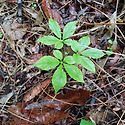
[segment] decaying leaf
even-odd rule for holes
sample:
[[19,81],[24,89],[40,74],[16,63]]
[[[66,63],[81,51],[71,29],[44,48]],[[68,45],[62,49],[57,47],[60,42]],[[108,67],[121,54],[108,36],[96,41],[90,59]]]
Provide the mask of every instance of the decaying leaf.
[[4,80],[4,74],[0,66],[0,82],[3,82]]
[[24,96],[23,101],[26,102],[30,101],[32,99],[37,95],[46,87],[50,84],[51,80],[52,79],[48,79],[44,81],[43,82],[38,84],[38,85],[33,88]]
[[63,20],[61,16],[57,11],[58,10],[52,9],[51,10],[50,4],[48,0],[44,0],[43,4],[42,2],[42,7],[45,14],[48,20],[49,18],[53,19],[60,24],[61,27],[65,26],[63,24]]
[[[33,112],[30,117],[36,122],[39,123],[47,125],[51,123],[51,124],[60,119],[62,119],[66,117],[71,117],[67,114],[63,112],[65,111],[61,111],[47,107],[43,106],[40,108],[35,108],[33,111]],[[27,110],[26,113],[28,112]],[[42,108],[42,112],[41,110]]]
[[25,118],[23,114],[21,113],[22,105],[23,104],[19,103],[16,105],[12,105],[8,110],[10,114],[11,112],[11,115],[14,120],[15,121],[13,125],[26,125],[26,124],[30,125],[34,125],[32,121],[28,120],[28,118]]
[[36,53],[38,54],[33,54],[29,57],[28,58],[27,62],[26,60],[27,64],[31,64],[29,65],[36,63],[36,61],[38,61],[42,56],[42,54],[40,54]]
[[[106,32],[102,38],[103,39],[110,39],[112,36],[115,26],[115,24],[111,24],[108,28],[108,31]],[[110,23],[116,23],[116,19],[117,15],[116,17],[116,11],[111,15],[110,19]]]
[[47,31],[42,27],[34,27],[33,26],[32,31]]
[[[55,97],[54,96],[52,97],[57,99],[53,100],[55,99],[52,100],[56,102],[54,103],[49,103],[45,105],[48,107],[55,108],[59,110],[64,110],[71,105],[68,105],[68,103],[77,103],[81,105],[83,105],[85,101],[89,98],[89,92],[85,90],[79,89],[80,90],[75,89],[77,90],[71,91],[68,93],[64,95],[60,94]],[[51,100],[53,99],[48,96],[44,99],[50,102],[53,102]]]
[[24,9],[26,12],[27,13],[33,18],[35,19],[35,23],[36,25],[40,24],[43,20],[43,13],[42,15],[41,11],[37,11],[30,8],[24,8]]
[[[25,104],[24,102],[22,103],[23,104],[19,103],[16,105],[12,105],[9,109],[9,113],[10,111],[13,119],[14,119],[15,123],[15,125],[22,125],[24,124],[33,125],[31,124],[35,122],[35,124],[39,125],[44,124],[46,125],[51,124],[58,120],[63,119],[67,117],[70,117],[70,115],[66,114],[64,111],[69,108],[72,104],[76,103],[80,105],[83,105],[87,98],[88,100],[89,96],[89,92],[85,90],[79,89],[80,90],[76,90],[78,89],[70,91],[66,94],[60,94],[55,97],[55,95],[47,96],[40,102],[34,102],[30,104],[28,104],[25,108]],[[39,89],[37,88],[41,86],[40,85],[34,88],[35,90],[32,89],[24,98],[23,101],[24,101],[26,102],[34,97],[35,97],[36,93],[39,94],[35,91],[40,91],[40,87]],[[49,82],[51,82],[48,80],[45,82],[45,80],[43,86],[45,86],[45,83]],[[33,94],[34,92],[34,96]],[[32,94],[32,98],[31,96]],[[28,122],[29,121],[31,122]]]
[[13,96],[13,92],[11,92],[8,94],[3,96],[0,100],[0,104],[6,104],[9,99]]
[[5,20],[2,26],[7,35],[9,36],[11,40],[18,40],[22,38],[25,34],[27,31],[26,24],[23,24],[23,25],[16,22],[16,21],[15,19],[12,23],[10,20],[6,20],[6,22]]
[[100,124],[98,125],[105,123],[103,122],[107,120],[105,119],[110,119],[110,120],[114,118],[115,118],[115,113],[111,112],[111,110],[107,110],[103,108],[105,107],[101,108],[95,109],[89,111],[86,115],[86,119],[88,120],[92,120],[93,121],[97,124]]
[[[57,110],[43,106],[42,106],[39,108],[34,108],[32,113],[30,114],[31,110],[24,110],[24,113],[21,112],[22,108],[22,106],[19,102],[18,105],[12,105],[9,109],[9,111],[12,115],[13,120],[14,118],[15,124],[13,125],[27,125],[25,124],[32,125],[39,125],[43,124],[47,125],[56,121],[57,120],[62,119],[66,117],[70,117],[70,116],[62,111]],[[30,119],[29,118],[30,115]]]

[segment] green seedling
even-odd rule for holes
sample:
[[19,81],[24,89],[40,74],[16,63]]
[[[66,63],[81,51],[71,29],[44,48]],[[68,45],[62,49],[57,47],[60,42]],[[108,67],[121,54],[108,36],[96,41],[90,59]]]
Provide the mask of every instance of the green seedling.
[[119,23],[123,23],[123,20],[119,18],[118,21]]
[[81,119],[80,125],[95,125],[95,124],[90,122],[83,119]]
[[[100,58],[105,55],[104,54],[101,50],[95,48],[91,48],[87,49],[90,43],[90,39],[89,36],[86,36],[79,39],[78,41],[70,39],[68,38],[70,37],[74,34],[76,26],[76,21],[70,22],[67,24],[66,25],[63,30],[63,33],[61,33],[61,29],[59,25],[55,20],[51,19],[49,19],[49,27],[55,35],[56,36],[44,36],[36,41],[36,42],[40,42],[46,45],[54,45],[55,50],[53,50],[53,53],[54,57],[52,56],[44,56],[35,63],[34,66],[37,67],[42,70],[50,70],[55,68],[55,71],[52,77],[52,84],[56,93],[62,88],[64,87],[67,81],[67,74],[72,78],[77,81],[84,83],[82,71],[78,68],[79,63],[80,64],[85,68],[89,70],[93,73],[95,73],[95,66],[93,62],[92,63],[91,58],[96,59]],[[69,47],[70,47],[72,51],[75,54],[68,54],[70,53],[63,51],[65,50],[64,47]]]
[[107,47],[106,55],[107,54],[109,56],[113,54],[112,48],[111,47]]
[[113,42],[112,40],[108,40],[108,44],[109,42],[112,46]]
[[32,9],[34,9],[38,6],[37,5],[36,3],[32,3]]
[[4,37],[3,36],[3,35],[0,31],[0,38]]
[[[113,54],[112,47],[108,47],[107,48],[106,54],[109,56]],[[110,45],[111,46],[115,43],[115,41],[109,40],[108,41],[108,42]]]

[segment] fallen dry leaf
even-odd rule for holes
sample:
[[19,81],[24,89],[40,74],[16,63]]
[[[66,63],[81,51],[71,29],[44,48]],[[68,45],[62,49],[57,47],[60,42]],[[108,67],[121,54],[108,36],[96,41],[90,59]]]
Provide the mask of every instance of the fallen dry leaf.
[[[21,113],[22,107],[21,103],[18,103],[18,105],[13,105],[9,108],[9,112],[11,113],[13,120],[14,118],[15,124],[13,125],[34,125],[36,122],[36,125],[40,125],[42,124],[49,125],[47,124],[52,123],[56,121],[57,120],[62,119],[66,117],[70,117],[70,116],[62,111],[61,111],[54,109],[48,107],[42,106],[39,108],[37,108],[37,107],[33,109],[33,112],[31,108],[31,110],[28,110],[24,110],[24,113]],[[30,113],[32,111],[31,115]]]
[[4,21],[4,22],[2,26],[7,35],[12,39],[10,40],[18,40],[22,38],[26,33],[27,31],[26,24],[22,24],[24,25],[17,23],[17,21],[16,20],[12,21],[12,22],[8,20]]
[[[110,39],[112,37],[114,29],[115,29],[115,25],[114,24],[110,24],[112,25],[108,26],[108,30],[104,35],[102,38],[102,40],[105,39]],[[110,23],[116,23],[116,16],[117,18],[116,13],[117,15],[116,11],[111,15],[110,19]]]
[[[38,125],[39,124],[44,124],[46,125],[51,124],[58,120],[63,119],[67,117],[70,117],[70,115],[66,114],[64,111],[70,107],[74,102],[78,104],[83,105],[87,98],[88,100],[89,96],[89,92],[85,90],[79,89],[80,90],[76,90],[78,89],[70,91],[66,94],[61,94],[57,95],[55,99],[50,98],[50,96],[45,97],[43,100],[44,101],[28,104],[25,108],[24,104],[25,105],[24,103],[19,103],[16,105],[12,105],[9,109],[9,111],[13,113],[12,116],[15,122],[15,125],[21,125],[28,124],[32,125],[33,121],[34,122]],[[37,90],[40,91],[40,87],[39,89],[35,87],[36,91],[35,91],[32,88],[32,91],[28,92],[27,97],[26,95],[24,99],[26,102],[29,98],[29,101],[34,96],[35,96],[36,92]],[[46,81],[45,80],[43,85],[45,85]],[[20,116],[23,119],[19,119]],[[47,80],[48,83],[51,81]],[[35,92],[35,93],[33,95],[31,94]],[[31,95],[33,96],[31,98]],[[30,122],[27,121],[29,120]],[[39,87],[38,85],[37,87]],[[55,98],[55,95],[54,96]],[[16,115],[13,115],[14,114]]]
[[25,118],[25,117],[21,112],[22,108],[22,104],[20,103],[16,104],[18,105],[14,105],[10,106],[9,110],[8,108],[9,113],[11,113],[11,115],[14,121],[14,124],[12,125],[27,125],[25,124],[30,125],[34,125],[32,121],[30,122],[31,121],[27,119],[29,118]]
[[0,82],[1,84],[4,80],[4,74],[0,66]]
[[61,27],[65,26],[63,24],[63,19],[59,13],[58,13],[56,9],[51,9],[50,4],[48,1],[49,0],[44,0],[43,4],[42,2],[42,7],[45,14],[48,20],[49,18],[53,19],[59,23]]
[[31,17],[35,19],[35,24],[38,25],[43,21],[43,13],[42,15],[41,11],[37,11],[33,9],[29,8],[24,8],[25,13],[28,13]]
[[42,54],[35,53],[37,54],[33,54],[27,58],[29,59],[25,61],[27,62],[26,63],[31,65],[35,63],[37,61],[42,57]]
[[44,100],[50,101],[51,102],[45,105],[48,107],[55,108],[59,110],[64,110],[71,105],[68,105],[68,103],[77,103],[81,105],[83,105],[85,101],[89,98],[90,93],[86,90],[80,89],[78,90],[77,88],[76,90],[68,92],[68,93],[64,95],[60,94],[55,97],[53,95],[53,98],[56,98],[54,99],[53,100],[54,101],[56,102],[54,104],[52,101],[52,99],[52,98],[51,99],[48,95]]
[[61,119],[65,118],[66,117],[71,117],[67,114],[63,112],[65,111],[60,111],[55,109],[43,106],[40,107],[42,108],[34,108],[34,109],[31,115],[30,114],[30,113],[29,114],[26,112],[30,112],[28,110],[27,109],[25,113],[27,113],[28,117],[30,115],[30,118],[34,120],[33,121],[37,122],[38,123],[46,124],[47,125],[51,123],[53,123],[58,120]]
[[33,88],[24,96],[23,100],[25,103],[29,101],[35,97],[37,95],[46,87],[50,84],[51,80],[52,79],[48,79],[46,80],[41,83],[40,83]]

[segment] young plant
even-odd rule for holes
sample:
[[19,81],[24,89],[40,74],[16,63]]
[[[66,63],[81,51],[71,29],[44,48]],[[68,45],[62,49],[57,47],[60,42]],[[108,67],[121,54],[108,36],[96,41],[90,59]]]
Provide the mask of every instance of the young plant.
[[113,54],[112,48],[113,44],[116,44],[114,43],[118,44],[115,42],[116,41],[108,40],[108,44],[109,43],[111,47],[107,47],[106,55],[107,54],[109,56]]
[[3,35],[0,31],[0,38],[4,37],[3,36]]
[[[85,68],[89,70],[94,73],[95,73],[95,67],[94,63],[90,60],[91,58],[96,59],[101,57],[105,55],[104,54],[101,50],[94,48],[87,49],[90,43],[90,39],[89,36],[82,37],[78,42],[74,40],[68,38],[72,36],[75,31],[75,25],[76,21],[72,22],[70,22],[65,26],[63,30],[63,34],[62,35],[60,27],[59,25],[55,20],[51,19],[49,19],[49,26],[52,31],[55,35],[56,36],[45,36],[37,40],[36,42],[40,42],[46,45],[54,45],[56,50],[53,50],[53,55],[56,57],[49,56],[45,56],[38,60],[34,65],[36,67],[37,67],[42,70],[50,70],[54,68],[56,68],[56,69],[52,77],[52,84],[56,93],[63,87],[64,87],[67,81],[67,77],[66,72],[72,78],[77,81],[84,83],[82,71],[76,66],[76,64],[78,65],[80,64]],[[73,55],[69,55],[67,51],[66,53],[64,50],[64,43],[67,47],[71,47],[71,48],[74,53]]]
[[32,9],[33,9],[37,8],[37,4],[32,2],[31,6],[32,4]]

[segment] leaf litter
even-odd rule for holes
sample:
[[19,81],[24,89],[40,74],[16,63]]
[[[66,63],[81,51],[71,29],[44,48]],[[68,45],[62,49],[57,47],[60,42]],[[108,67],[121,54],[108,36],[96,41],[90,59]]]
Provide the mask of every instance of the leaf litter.
[[[17,5],[16,1],[7,0],[7,2],[3,0],[0,3],[0,25],[0,31],[3,35],[0,39],[0,86],[1,84],[0,96],[1,106],[0,104],[1,117],[0,121],[2,125],[10,124],[11,125],[22,125],[26,124],[30,125],[35,124],[39,125],[44,124],[80,124],[80,119],[83,118],[98,125],[104,124],[108,124],[112,125],[116,124],[120,125],[125,124],[124,118],[125,116],[124,111],[125,99],[124,101],[125,66],[124,56],[125,52],[124,33],[125,35],[124,1],[110,0],[103,1],[99,0],[98,1],[90,0],[89,1],[81,0],[70,1],[66,0],[45,0],[43,3],[42,0],[32,1],[22,0],[23,8],[23,24],[19,24],[16,13],[17,9]],[[34,42],[43,36],[52,34],[48,26],[48,19],[50,18],[56,20],[60,25],[62,29],[68,22],[77,20],[77,24],[76,31],[72,38],[77,40],[83,36],[89,35],[91,39],[90,47],[107,51],[107,47],[111,47],[107,40],[115,41],[117,37],[117,44],[113,49],[114,54],[98,59],[94,59],[95,63],[97,63],[96,69],[99,69],[94,74],[85,70],[81,65],[82,72],[84,72],[86,84],[78,83],[69,78],[66,86],[55,95],[51,83],[51,75],[53,71],[39,71],[38,69],[31,66],[34,63],[40,58],[45,55],[52,55],[53,46],[50,47]],[[32,3],[38,5],[34,8],[32,7]],[[122,24],[118,23],[121,19]],[[117,12],[116,10],[117,4],[118,4]],[[118,25],[115,25],[116,21]],[[116,28],[118,29],[116,33]]]

